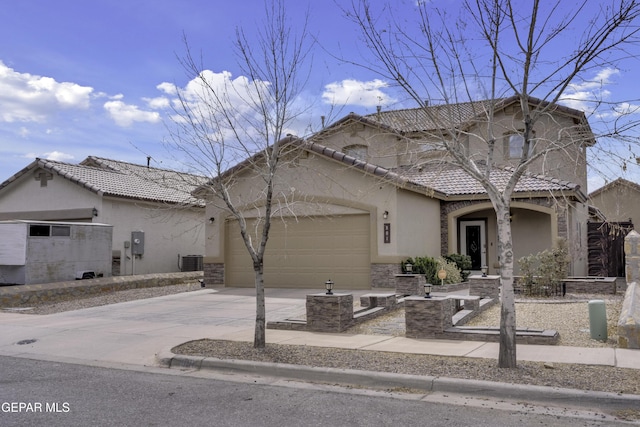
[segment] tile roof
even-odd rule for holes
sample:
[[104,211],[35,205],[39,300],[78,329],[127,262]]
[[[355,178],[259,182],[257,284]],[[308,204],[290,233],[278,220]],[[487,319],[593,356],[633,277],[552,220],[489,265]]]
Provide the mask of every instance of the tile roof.
[[589,197],[595,197],[601,193],[609,190],[619,186],[623,187],[627,187],[639,192],[640,192],[640,185],[636,183],[623,178],[618,178],[613,181],[595,190],[589,194]]
[[469,102],[454,104],[450,104],[436,105],[424,108],[407,109],[384,111],[363,116],[367,120],[378,123],[386,127],[402,132],[415,132],[442,129],[448,129],[469,121],[475,117],[485,115],[497,101],[486,101]]
[[[324,146],[315,142],[299,140],[295,142],[308,150],[361,170],[366,173],[390,180],[400,186],[408,185],[427,190],[436,198],[442,198],[458,196],[486,195],[486,191],[479,182],[457,166],[444,164],[425,165],[421,167],[404,167],[388,169],[356,159],[341,152]],[[579,192],[580,186],[574,183],[540,175],[529,174],[525,173],[520,179],[515,188],[515,193],[528,193],[575,192]],[[498,189],[504,189],[512,173],[512,168],[502,168],[496,167],[491,174],[491,179]]]
[[[421,168],[411,168],[394,170],[397,174],[403,177],[409,182],[416,185],[432,189],[448,196],[473,195],[486,194],[486,191],[479,182],[459,167],[444,164],[440,165],[426,165]],[[524,174],[516,184],[515,193],[574,191],[579,189],[579,185],[574,183],[540,175]],[[490,179],[499,190],[503,190],[512,174],[512,168],[496,168],[491,171]]]
[[91,191],[102,195],[155,202],[203,206],[203,201],[191,197],[191,191],[206,179],[195,175],[185,174],[174,171],[149,167],[108,159],[90,156],[79,164],[74,164],[37,158],[33,163],[0,185],[0,189],[8,185],[20,176],[39,167],[57,174]]

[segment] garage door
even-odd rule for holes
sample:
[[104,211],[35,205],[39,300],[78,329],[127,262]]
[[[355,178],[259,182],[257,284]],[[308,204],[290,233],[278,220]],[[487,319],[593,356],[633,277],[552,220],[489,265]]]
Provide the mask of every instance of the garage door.
[[[292,219],[285,223],[279,219],[273,221],[266,252],[264,266],[266,287],[287,287],[306,288],[322,290],[327,279],[334,280],[336,290],[345,289],[370,289],[369,215],[347,215],[339,217],[322,217],[300,218],[296,221]],[[225,273],[225,286],[254,287],[254,277],[252,263],[239,232],[237,221],[227,222],[226,236]]]

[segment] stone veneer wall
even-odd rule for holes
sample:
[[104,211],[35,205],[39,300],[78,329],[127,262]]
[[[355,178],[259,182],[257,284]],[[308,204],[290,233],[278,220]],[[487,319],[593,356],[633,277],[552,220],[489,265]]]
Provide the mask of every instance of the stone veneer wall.
[[485,277],[478,275],[469,276],[469,295],[478,296],[485,298],[497,299],[500,291],[500,276],[494,275],[489,275]]
[[306,302],[307,330],[311,331],[334,332],[341,332],[350,327],[353,323],[353,294],[337,293],[330,295],[323,293],[307,295]]
[[625,238],[626,273],[627,287],[621,312],[617,326],[618,334],[618,344],[620,348],[635,349],[640,349],[640,291],[639,287],[640,279],[640,235],[635,231],[631,231]]
[[562,282],[566,285],[566,292],[571,293],[603,294],[611,294],[615,295],[617,292],[617,284],[615,278],[606,278],[606,280],[599,280],[595,278],[589,279],[572,279],[570,278]]
[[68,297],[89,296],[121,290],[166,286],[195,281],[203,277],[203,272],[164,273],[127,276],[116,276],[85,280],[68,281],[44,284],[20,285],[0,287],[0,307],[18,307],[36,303],[57,301]]
[[401,274],[399,275],[395,275],[395,293],[401,295],[425,295],[424,286],[426,283],[426,279],[424,275],[418,274]]
[[371,288],[395,288],[395,274],[402,274],[400,263],[396,263],[392,264],[371,264]]
[[224,285],[224,263],[204,263],[204,280],[207,285]]
[[451,317],[452,309],[452,300],[446,297],[436,297],[428,298],[416,296],[406,297],[404,302],[405,308],[405,321],[406,329],[405,336],[409,338],[435,338],[442,334],[444,330],[453,326]]

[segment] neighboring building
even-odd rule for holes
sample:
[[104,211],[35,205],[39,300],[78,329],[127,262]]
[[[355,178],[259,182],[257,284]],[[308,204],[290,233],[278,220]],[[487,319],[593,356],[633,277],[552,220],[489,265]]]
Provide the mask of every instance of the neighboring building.
[[626,266],[624,248],[624,239],[630,230],[634,229],[634,225],[640,221],[640,185],[622,178],[618,178],[589,194],[590,209],[597,214],[589,221],[589,275],[596,276],[611,276],[624,277]]
[[622,178],[618,178],[589,194],[590,203],[598,209],[608,222],[625,222],[629,221],[635,224],[640,224],[640,185]]
[[112,268],[112,226],[103,224],[36,221],[0,221],[0,284],[39,284],[98,277],[110,277]]
[[79,222],[95,222],[113,225],[113,275],[125,275],[170,272],[179,271],[183,256],[190,255],[202,256],[204,251],[204,237],[203,222],[204,204],[191,196],[190,192],[204,181],[201,177],[145,166],[90,156],[79,164],[74,164],[42,159],[37,159],[0,185],[0,220],[25,220]]
[[[290,137],[283,142],[289,146],[278,170],[275,195],[278,215],[272,223],[265,261],[265,285],[272,287],[300,287],[322,289],[326,279],[333,279],[337,288],[350,289],[390,286],[400,269],[400,262],[408,257],[463,253],[471,255],[475,270],[486,264],[492,274],[499,269],[496,220],[495,213],[484,189],[465,172],[446,163],[447,154],[439,140],[454,129],[465,136],[459,138],[465,155],[480,159],[486,158],[487,149],[476,136],[487,131],[488,101],[409,110],[383,111],[365,116],[350,114],[306,140]],[[586,198],[586,148],[595,142],[583,112],[557,105],[534,129],[537,150],[563,145],[563,150],[550,150],[546,156],[530,166],[530,172],[521,178],[513,196],[511,215],[515,259],[549,248],[560,238],[567,239],[571,256],[571,275],[585,275],[587,266],[586,227],[588,215]],[[223,283],[227,286],[254,286],[253,269],[236,224],[216,200],[207,202],[206,218],[212,218],[207,228],[205,276],[208,283]],[[518,137],[522,120],[517,98],[508,98],[499,102],[491,112],[495,120],[492,132],[498,140],[495,149],[500,160],[489,178],[500,186],[511,174],[509,169],[523,143]],[[251,167],[256,161],[246,161],[231,169],[236,185],[230,190],[233,196],[245,203],[246,218],[260,218],[260,194],[251,191],[261,188]],[[206,185],[196,194],[206,198]]]

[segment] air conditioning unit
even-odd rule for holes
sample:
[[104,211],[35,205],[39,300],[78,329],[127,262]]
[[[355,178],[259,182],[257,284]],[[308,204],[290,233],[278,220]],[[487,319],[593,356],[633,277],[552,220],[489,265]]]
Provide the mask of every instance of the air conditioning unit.
[[190,271],[203,271],[203,255],[188,255],[182,257],[182,266],[181,271],[185,272]]

